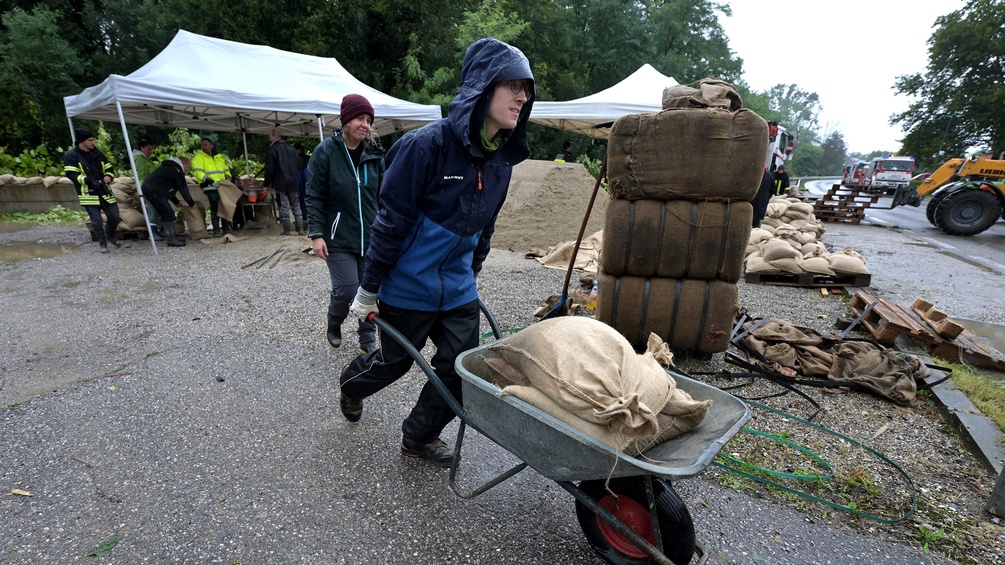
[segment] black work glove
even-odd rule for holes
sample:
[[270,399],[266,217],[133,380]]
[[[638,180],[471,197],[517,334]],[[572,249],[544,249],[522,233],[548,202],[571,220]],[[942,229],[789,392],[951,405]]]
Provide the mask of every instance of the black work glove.
[[200,184],[200,188],[204,188],[213,184],[213,180],[207,175]]

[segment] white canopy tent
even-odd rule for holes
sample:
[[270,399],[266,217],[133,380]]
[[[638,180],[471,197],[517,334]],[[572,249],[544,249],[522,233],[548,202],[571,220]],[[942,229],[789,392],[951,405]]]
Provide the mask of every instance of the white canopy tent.
[[609,128],[596,126],[615,120],[624,115],[648,112],[658,112],[662,110],[662,97],[664,88],[679,84],[676,80],[661,73],[647,63],[622,81],[609,88],[582,98],[561,102],[535,102],[529,121],[544,125],[596,138],[608,138]]
[[100,84],[86,89],[81,94],[63,98],[68,118],[114,121],[121,117],[128,123],[206,130],[266,134],[275,127],[284,135],[323,137],[339,124],[337,119],[342,96],[351,93],[361,94],[371,102],[375,111],[374,132],[379,135],[420,126],[443,117],[439,106],[417,104],[392,97],[361,82],[350,74],[336,59],[311,56],[271,48],[206,37],[180,29],[169,45],[145,65],[127,76],[112,75]]
[[[111,75],[100,84],[63,99],[72,136],[74,119],[120,122],[137,186],[141,193],[126,123],[215,131],[242,132],[247,166],[247,133],[267,134],[274,128],[284,135],[324,137],[340,124],[338,117],[342,96],[352,93],[361,94],[369,100],[375,111],[374,132],[379,135],[417,127],[443,117],[439,106],[417,104],[392,97],[363,83],[351,75],[336,59],[311,56],[271,48],[206,37],[180,29],[168,46],[145,65],[127,76]],[[157,252],[151,231],[151,242]]]

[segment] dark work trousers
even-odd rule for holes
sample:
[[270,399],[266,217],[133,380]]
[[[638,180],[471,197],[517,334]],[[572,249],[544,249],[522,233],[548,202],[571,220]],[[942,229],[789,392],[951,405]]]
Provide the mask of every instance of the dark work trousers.
[[[427,340],[431,340],[436,350],[430,362],[432,368],[458,402],[462,402],[461,380],[454,367],[455,358],[461,353],[477,347],[479,340],[480,309],[477,300],[454,309],[440,312],[428,312],[402,309],[381,303],[379,316],[407,339],[416,350],[421,351]],[[342,393],[355,400],[361,400],[377,392],[406,374],[414,362],[406,350],[391,337],[382,333],[380,348],[370,354],[358,356],[344,371],[340,380]],[[436,440],[455,414],[431,382],[427,381],[421,391],[416,404],[402,425],[403,437],[412,442],[427,444]]]
[[[167,197],[157,193],[144,193],[143,197],[154,209],[157,215],[165,222],[173,222],[175,219],[175,215]],[[151,215],[149,219],[151,223],[157,224],[157,216]]]
[[[109,237],[115,233],[115,230],[120,221],[120,216],[118,204],[107,202],[103,196],[99,196],[99,206],[83,206],[90,219],[93,230],[99,241],[103,241],[103,238]],[[101,215],[102,210],[107,218],[107,224],[104,224]]]
[[[358,290],[363,273],[364,257],[350,253],[330,253],[326,261],[329,271],[332,287],[327,318],[329,326],[340,327],[348,315],[350,306]],[[360,320],[358,325],[357,334],[360,343],[376,342],[376,327],[374,323]]]
[[[210,212],[211,220],[214,220],[218,218],[218,211],[220,199],[217,189],[208,190],[204,187],[203,191],[209,202],[210,206]],[[213,228],[216,228],[215,223]]]

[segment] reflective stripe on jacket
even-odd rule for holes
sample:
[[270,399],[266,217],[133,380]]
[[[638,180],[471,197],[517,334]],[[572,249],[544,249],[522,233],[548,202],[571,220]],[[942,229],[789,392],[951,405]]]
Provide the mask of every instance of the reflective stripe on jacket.
[[[90,152],[85,152],[76,147],[63,154],[64,173],[74,184],[78,199],[81,206],[100,206],[99,193],[91,186],[92,180],[100,180],[112,170],[107,159],[97,148]],[[116,203],[115,196],[106,188],[107,193],[103,195],[106,203]]]
[[[200,186],[207,176],[214,182],[219,182],[225,180],[229,177],[229,167],[224,156],[219,153],[213,156],[209,155],[200,149],[194,156],[191,161],[191,174]],[[211,185],[204,188],[204,191],[217,189]]]

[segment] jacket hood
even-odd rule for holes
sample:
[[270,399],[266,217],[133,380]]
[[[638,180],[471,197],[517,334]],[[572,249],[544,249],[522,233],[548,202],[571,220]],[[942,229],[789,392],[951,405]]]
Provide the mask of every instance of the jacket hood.
[[[484,156],[479,146],[470,141],[479,138],[491,95],[493,85],[503,80],[534,79],[527,57],[519,49],[492,38],[484,38],[470,45],[466,52],[461,72],[462,85],[458,94],[449,106],[448,119],[454,132],[464,143],[471,154],[477,157]],[[519,162],[529,156],[529,147],[526,140],[526,129],[534,98],[532,94],[522,108],[517,126],[512,130],[501,130],[505,137],[499,151],[505,155],[507,161],[514,159]]]

